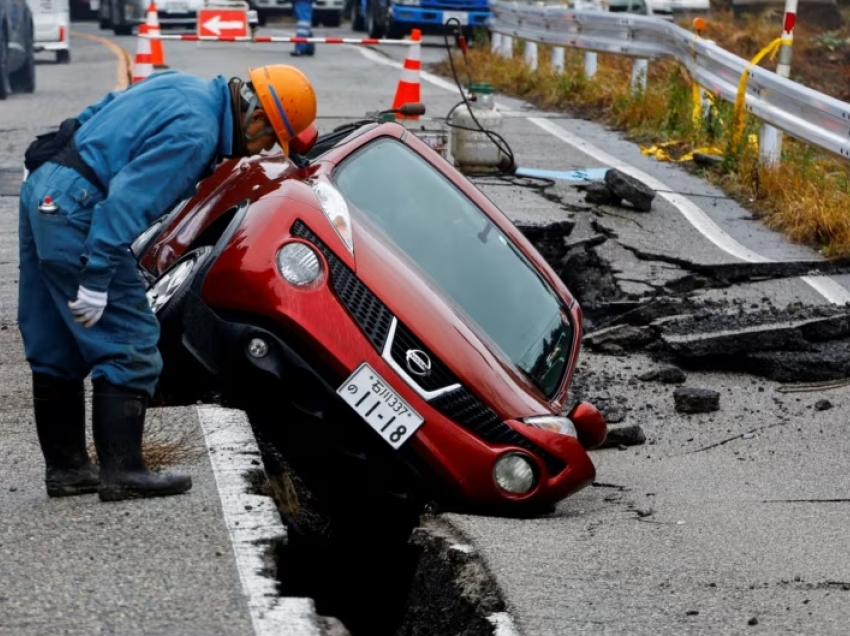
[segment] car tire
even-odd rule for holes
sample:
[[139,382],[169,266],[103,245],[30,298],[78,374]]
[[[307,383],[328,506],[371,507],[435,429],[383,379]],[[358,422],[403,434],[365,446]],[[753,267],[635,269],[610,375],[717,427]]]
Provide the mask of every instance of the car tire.
[[366,22],[361,13],[360,12],[360,0],[351,0],[350,11],[351,29],[356,32],[364,32],[366,29]]
[[13,92],[26,93],[33,93],[35,90],[35,62],[33,46],[33,36],[31,35],[27,43],[26,54],[27,58],[23,66],[18,70],[9,74],[9,80]]
[[390,20],[387,26],[386,33],[386,37],[389,39],[402,39],[406,34],[404,25],[398,23],[394,21]]
[[367,19],[369,24],[367,25],[369,37],[375,39],[380,39],[384,37],[386,28],[385,19],[381,18],[377,14],[380,9],[379,3],[375,0],[370,0]]
[[[207,375],[204,369],[182,345],[183,323],[183,313],[186,299],[190,291],[192,281],[212,251],[212,246],[204,246],[189,252],[182,257],[151,285],[147,292],[148,301],[160,325],[160,335],[158,346],[163,362],[163,368],[156,391],[155,401],[162,405],[191,404],[200,399],[206,388]],[[151,298],[158,291],[167,297]]]
[[2,28],[0,28],[0,100],[6,99],[11,92],[11,87],[9,79],[8,58],[8,42],[5,34]]
[[189,292],[192,279],[212,251],[212,246],[202,246],[187,253],[179,259],[155,281],[147,291],[147,295],[150,306],[160,323],[162,338],[172,339],[182,333],[182,315],[186,297]]
[[113,31],[116,36],[133,36],[133,26],[129,24],[114,24],[113,27]]
[[324,26],[334,28],[340,27],[342,20],[342,11],[333,11],[323,14],[322,19]]
[[66,49],[56,51],[56,64],[69,64],[71,60],[70,50]]

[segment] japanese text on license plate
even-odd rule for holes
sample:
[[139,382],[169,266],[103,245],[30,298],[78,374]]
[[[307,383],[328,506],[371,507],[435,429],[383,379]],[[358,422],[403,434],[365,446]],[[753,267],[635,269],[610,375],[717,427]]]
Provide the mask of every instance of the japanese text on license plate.
[[352,375],[336,392],[391,446],[396,449],[400,448],[424,422],[423,418],[417,413],[403,400],[394,391],[370,366],[364,363]]

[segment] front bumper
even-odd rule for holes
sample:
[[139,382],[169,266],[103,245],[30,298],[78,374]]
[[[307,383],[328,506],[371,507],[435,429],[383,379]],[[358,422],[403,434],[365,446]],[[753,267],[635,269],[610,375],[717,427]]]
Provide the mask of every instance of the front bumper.
[[[279,13],[291,13],[293,9],[292,0],[254,0],[253,6],[258,10],[268,14]],[[325,13],[329,12],[344,11],[345,4],[344,0],[313,0],[312,8],[313,12],[318,12]]]
[[66,50],[70,48],[69,42],[65,41],[58,41],[48,42],[35,42],[33,46],[34,53],[35,52]]
[[450,11],[402,5],[394,5],[391,14],[391,19],[396,22],[426,25],[443,25],[450,17],[458,17],[464,26],[487,26],[491,14],[487,11]]
[[[326,365],[293,334],[286,333],[279,325],[259,325],[256,317],[223,315],[210,309],[196,293],[192,291],[187,298],[184,319],[184,346],[207,370],[227,385],[267,386],[271,377],[275,386],[274,401],[295,414],[296,426],[307,434],[306,443],[335,454],[324,457],[334,463],[335,469],[352,476],[366,476],[376,490],[413,494],[424,502],[437,498],[445,504],[459,503],[460,499],[423,460],[409,443],[396,451],[392,450],[376,435],[372,436],[359,418],[335,391],[346,379]],[[269,348],[262,358],[252,357],[247,348],[253,339],[261,339]]]

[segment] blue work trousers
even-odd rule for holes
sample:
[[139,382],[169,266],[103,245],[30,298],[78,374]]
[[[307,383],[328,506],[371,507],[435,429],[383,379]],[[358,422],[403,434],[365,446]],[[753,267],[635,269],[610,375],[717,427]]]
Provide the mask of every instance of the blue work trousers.
[[[28,177],[21,190],[19,222],[19,247],[20,263],[18,317],[26,358],[33,371],[72,380],[84,379],[90,372],[93,379],[104,378],[112,384],[152,395],[162,369],[162,362],[157,346],[159,338],[159,323],[150,308],[136,262],[129,250],[118,265],[107,290],[108,302],[101,319],[89,329],[74,322],[68,303],[76,298],[82,265],[80,260],[91,223],[94,207],[104,196],[73,169],[47,162]],[[52,213],[38,210],[45,197],[49,196],[58,209]]]
[[[296,37],[312,37],[312,0],[293,0],[293,7],[294,12],[297,23],[296,26]],[[315,43],[296,43],[295,47],[295,51],[302,54],[313,55],[315,51]]]

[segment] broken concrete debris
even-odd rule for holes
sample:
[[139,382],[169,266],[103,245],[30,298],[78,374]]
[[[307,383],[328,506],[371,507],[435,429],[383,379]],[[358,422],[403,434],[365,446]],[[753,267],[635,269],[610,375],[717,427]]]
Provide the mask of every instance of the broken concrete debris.
[[642,348],[657,338],[652,327],[640,327],[628,325],[617,325],[601,329],[584,336],[584,342],[593,350],[604,349],[611,349],[612,344],[621,350]]
[[675,390],[674,395],[675,411],[682,413],[692,414],[699,413],[705,413],[719,410],[719,393],[715,390],[690,387],[681,387]]
[[651,204],[656,195],[655,191],[637,179],[617,169],[613,168],[607,171],[605,175],[605,183],[615,196],[628,202],[638,211],[649,211],[651,208]]
[[646,442],[646,437],[641,425],[631,425],[622,427],[612,428],[608,429],[606,440],[599,448],[607,448],[623,446],[632,446],[641,445]]
[[683,384],[686,380],[686,375],[682,370],[676,367],[670,366],[661,368],[639,375],[638,379],[645,382],[658,382],[664,384]]
[[614,194],[605,182],[596,181],[590,183],[587,187],[585,197],[586,202],[598,205],[620,205],[621,199]]
[[[601,354],[622,356],[640,349],[659,363],[679,366],[685,373],[691,369],[747,373],[781,382],[798,383],[850,379],[850,305],[804,305],[800,302],[780,307],[767,296],[728,300],[705,292],[793,277],[850,273],[850,259],[754,263],[731,262],[701,263],[668,254],[654,254],[621,240],[613,227],[596,215],[587,215],[565,205],[568,218],[555,223],[520,227],[576,297],[583,311],[584,346]],[[618,170],[608,170],[609,181],[619,182]],[[599,184],[586,190],[599,192]]]
[[833,406],[829,400],[825,399],[822,399],[817,401],[815,405],[815,409],[819,411],[823,411],[831,409]]
[[611,205],[622,206],[623,201],[627,202],[630,208],[642,212],[650,212],[652,202],[656,195],[655,191],[637,179],[615,168],[610,168],[605,174],[604,181],[595,181],[586,186],[585,197],[586,202],[598,205]]

